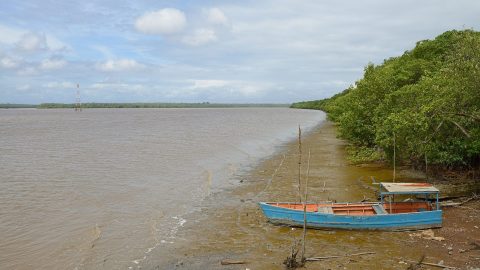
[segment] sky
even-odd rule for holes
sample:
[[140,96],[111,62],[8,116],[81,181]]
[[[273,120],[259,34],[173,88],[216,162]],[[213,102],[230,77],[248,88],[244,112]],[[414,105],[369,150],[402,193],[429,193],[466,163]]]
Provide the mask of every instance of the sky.
[[412,49],[417,41],[434,38],[443,32],[454,29],[480,29],[480,1],[411,0],[393,1],[378,0],[354,1],[339,0],[323,1],[302,0],[186,1],[137,0],[133,1],[111,0],[100,1],[26,0],[1,0],[0,5],[0,103],[25,103],[34,104],[46,102],[74,103],[78,84],[82,102],[200,102],[233,103],[283,103],[326,98],[347,88],[362,77],[363,69],[368,63],[381,64],[383,60]]

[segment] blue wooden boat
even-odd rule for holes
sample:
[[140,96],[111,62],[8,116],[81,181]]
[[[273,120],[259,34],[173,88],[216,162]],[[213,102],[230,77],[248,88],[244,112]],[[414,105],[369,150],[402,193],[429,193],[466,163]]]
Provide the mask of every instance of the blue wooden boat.
[[[428,183],[388,183],[382,182],[380,185],[380,202],[342,203],[306,203],[306,224],[307,228],[324,229],[372,230],[411,230],[442,227],[442,211],[439,206],[439,190]],[[303,226],[304,222],[304,204],[300,203],[278,202],[260,202],[259,204],[263,212],[270,222],[277,224],[281,224],[293,226]],[[403,198],[405,194],[425,198],[419,201],[407,201],[395,202],[395,196]]]

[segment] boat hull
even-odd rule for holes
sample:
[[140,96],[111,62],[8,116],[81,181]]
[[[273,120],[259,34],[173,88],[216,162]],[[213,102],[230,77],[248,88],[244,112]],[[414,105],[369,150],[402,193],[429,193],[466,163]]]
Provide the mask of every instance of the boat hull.
[[[316,212],[306,212],[307,228],[324,229],[366,230],[414,230],[432,228],[437,228],[442,226],[442,210],[433,210],[431,211],[426,211],[406,213],[391,214],[361,215],[340,215]],[[303,226],[304,222],[304,214],[303,210],[283,208],[263,202],[259,204],[263,212],[270,222],[276,224],[282,224],[292,226]]]

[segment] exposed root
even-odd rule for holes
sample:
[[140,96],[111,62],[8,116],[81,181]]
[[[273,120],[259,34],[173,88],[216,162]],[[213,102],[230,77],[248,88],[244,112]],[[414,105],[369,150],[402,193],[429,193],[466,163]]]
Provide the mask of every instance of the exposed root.
[[413,270],[420,269],[425,258],[425,254],[423,255],[422,256],[419,261],[415,263],[411,263],[407,269],[408,270]]
[[298,245],[299,247],[300,241],[301,240],[297,240],[296,242],[295,240],[292,246],[290,255],[285,259],[283,263],[286,267],[288,269],[294,269],[302,267],[305,265],[305,258],[301,258],[299,262],[297,259],[297,257],[299,250]]

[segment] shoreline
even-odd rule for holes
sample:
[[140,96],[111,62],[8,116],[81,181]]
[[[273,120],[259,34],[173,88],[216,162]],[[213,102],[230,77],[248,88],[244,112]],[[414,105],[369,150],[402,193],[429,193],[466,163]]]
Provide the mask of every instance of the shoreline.
[[[154,269],[285,269],[282,263],[288,254],[294,237],[299,239],[302,230],[273,225],[267,222],[256,203],[270,200],[297,201],[297,143],[294,141],[280,146],[278,152],[260,162],[250,170],[235,176],[240,184],[230,189],[214,194],[204,202],[201,210],[189,217],[184,227],[179,230],[175,242],[166,248],[160,247],[152,252],[140,268]],[[361,269],[377,268],[406,269],[409,261],[419,261],[419,254],[425,253],[426,257],[425,261],[436,263],[442,259],[447,266],[458,266],[465,263],[463,255],[480,257],[480,253],[474,250],[460,253],[455,250],[455,259],[447,252],[453,252],[452,242],[463,237],[446,237],[457,224],[453,225],[464,214],[455,209],[445,209],[444,214],[444,228],[434,231],[436,236],[444,234],[447,242],[437,243],[433,240],[426,240],[409,232],[330,231],[307,230],[306,256],[340,255],[374,250],[375,254],[352,259],[345,258],[307,264],[307,268],[318,269],[328,268]],[[309,185],[309,201],[321,201],[333,199],[340,201],[359,201],[365,198],[375,198],[372,189],[365,188],[370,175],[378,179],[391,179],[391,170],[382,166],[359,167],[347,164],[344,142],[336,138],[335,127],[331,122],[325,121],[305,134],[302,139],[304,156],[310,147],[312,154]],[[223,266],[219,262],[224,259],[246,261],[244,265]],[[464,230],[464,234],[479,235],[480,230],[472,226]],[[472,266],[480,267],[480,258],[471,262]],[[455,248],[461,251],[468,247],[455,243]]]

